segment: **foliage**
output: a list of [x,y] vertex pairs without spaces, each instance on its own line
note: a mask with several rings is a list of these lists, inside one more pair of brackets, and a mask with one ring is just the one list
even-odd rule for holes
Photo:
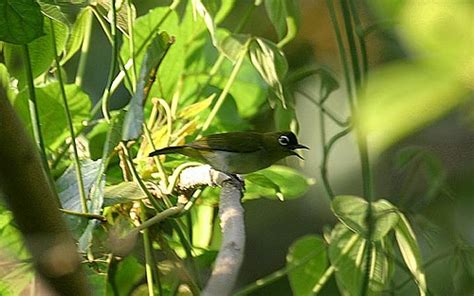
[[[377,154],[462,103],[472,86],[473,59],[464,49],[473,41],[457,37],[467,35],[474,10],[472,4],[446,5],[428,2],[418,5],[416,1],[368,1],[381,18],[390,17],[396,21],[400,36],[418,59],[409,63],[397,61],[375,70],[368,69],[365,39],[370,32],[360,24],[357,7],[349,1],[341,1],[342,16],[337,14],[332,0],[327,1],[344,69],[344,82],[326,68],[290,69],[283,47],[295,38],[300,24],[298,1],[270,0],[254,1],[245,13],[251,15],[262,4],[276,35],[276,41],[242,32],[249,18],[243,16],[235,28],[224,27],[223,22],[234,11],[235,1],[202,0],[177,1],[151,9],[138,17],[131,1],[71,3],[64,7],[31,0],[10,0],[0,3],[0,38],[4,64],[0,64],[0,79],[9,83],[12,104],[41,149],[48,166],[46,172],[55,178],[56,191],[70,227],[85,258],[83,266],[94,289],[99,295],[198,294],[204,285],[203,276],[212,267],[221,238],[215,208],[219,203],[216,190],[211,188],[183,193],[168,188],[174,169],[189,160],[180,156],[147,157],[152,150],[172,145],[179,145],[209,133],[252,129],[256,120],[268,109],[272,108],[276,128],[298,130],[295,108],[299,82],[309,78],[318,81],[318,99],[309,98],[320,110],[319,119],[322,144],[321,181],[330,198],[332,214],[338,221],[325,236],[307,235],[295,241],[288,249],[286,268],[243,290],[248,292],[269,284],[285,274],[295,295],[311,295],[321,292],[333,278],[341,295],[379,295],[390,289],[397,266],[416,286],[421,296],[429,293],[419,236],[402,203],[397,205],[376,195],[368,148]],[[302,197],[314,182],[296,170],[282,165],[275,165],[246,176],[245,202],[261,198],[284,201]],[[335,195],[327,174],[327,161],[335,143],[353,130],[361,157],[363,196]],[[98,102],[82,86],[86,58],[90,53],[90,38],[93,17],[99,23],[111,45],[109,79]],[[428,186],[423,201],[429,204],[444,187],[445,173],[437,158],[421,148],[408,148],[400,152],[396,170],[406,170],[417,161],[422,163]],[[189,201],[180,213],[146,229],[137,244],[130,243],[132,251],[120,258],[112,255],[113,242],[150,218],[176,205],[180,194]],[[33,280],[27,253],[23,251],[15,255],[16,270],[0,280],[0,295],[17,295]],[[1,256],[15,248],[24,249],[10,212],[3,206],[0,210]],[[346,87],[350,116],[343,120],[324,104],[341,84]],[[120,85],[125,87],[128,104],[118,110],[109,110],[111,97]],[[78,68],[73,84],[64,75],[67,67]],[[328,138],[326,127],[329,120],[341,130]],[[455,262],[462,266],[461,258],[472,258],[472,253],[463,249]],[[78,10],[75,18],[68,14],[68,7]],[[423,10],[431,13],[418,18]],[[98,115],[101,106],[104,118]]]

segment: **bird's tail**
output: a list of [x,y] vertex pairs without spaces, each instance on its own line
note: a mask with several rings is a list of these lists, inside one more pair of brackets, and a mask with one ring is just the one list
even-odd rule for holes
[[150,157],[160,155],[166,154],[181,153],[182,149],[186,146],[170,146],[172,147],[167,147],[160,149],[154,151],[149,154]]

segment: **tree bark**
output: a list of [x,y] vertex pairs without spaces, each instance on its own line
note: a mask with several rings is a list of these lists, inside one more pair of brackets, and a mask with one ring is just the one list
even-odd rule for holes
[[7,84],[0,79],[0,187],[11,210],[33,259],[33,263],[40,276],[60,295],[90,295],[90,291],[87,285],[85,276],[81,270],[80,258],[76,250],[76,246],[70,233],[57,206],[57,200],[43,168],[37,148],[33,143],[9,102],[6,91]]

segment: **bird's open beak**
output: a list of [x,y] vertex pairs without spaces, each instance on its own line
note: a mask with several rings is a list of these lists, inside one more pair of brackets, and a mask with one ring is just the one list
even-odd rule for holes
[[299,149],[309,149],[307,146],[299,144],[297,144],[291,147],[292,150]]
[[297,144],[291,147],[291,153],[296,156],[303,160],[305,159],[300,155],[294,151],[292,150],[299,149],[309,149],[308,147],[300,144]]

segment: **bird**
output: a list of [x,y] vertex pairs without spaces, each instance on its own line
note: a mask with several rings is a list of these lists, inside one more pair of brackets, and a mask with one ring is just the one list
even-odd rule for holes
[[294,155],[302,159],[304,159],[294,150],[298,149],[310,149],[298,143],[296,135],[290,131],[265,132],[264,133],[254,132],[231,132],[214,134],[206,136],[187,144],[179,146],[171,146],[156,150],[150,153],[149,156],[154,156],[168,154],[179,154],[187,156],[209,165],[216,170],[230,174],[248,174],[268,167],[285,157]]

